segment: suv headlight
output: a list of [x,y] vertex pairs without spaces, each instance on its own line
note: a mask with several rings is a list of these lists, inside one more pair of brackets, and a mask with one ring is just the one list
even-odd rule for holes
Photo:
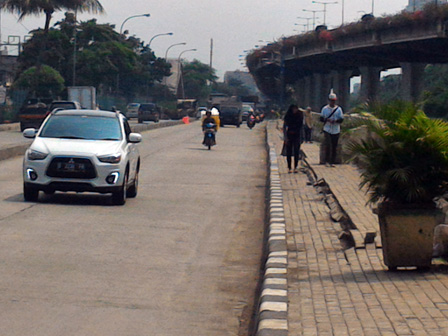
[[35,150],[29,150],[27,156],[28,160],[33,160],[31,161],[38,160],[44,160],[48,155],[47,153],[43,153]]
[[121,160],[121,154],[111,154],[113,155],[108,155],[98,156],[99,161],[105,163],[109,163],[116,164],[120,162]]

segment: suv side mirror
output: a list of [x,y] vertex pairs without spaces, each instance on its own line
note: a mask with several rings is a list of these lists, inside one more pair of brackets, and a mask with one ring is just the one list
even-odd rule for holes
[[23,131],[23,136],[26,138],[35,138],[37,131],[36,129],[32,128],[28,128]]
[[128,141],[131,143],[139,143],[142,141],[142,137],[141,134],[135,133],[130,133],[128,137]]

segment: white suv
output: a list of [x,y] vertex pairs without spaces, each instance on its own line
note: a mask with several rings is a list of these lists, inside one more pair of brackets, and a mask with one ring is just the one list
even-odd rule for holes
[[123,205],[128,197],[136,197],[138,188],[138,177],[140,166],[140,158],[137,145],[142,139],[141,134],[131,133],[131,129],[125,117],[121,114],[116,112],[92,110],[60,110],[51,113],[46,119],[38,131],[31,129],[24,130],[23,135],[28,138],[36,138],[25,153],[23,165],[24,195],[25,201],[36,201],[40,190],[48,194],[61,191],[112,193],[112,202],[117,205]]

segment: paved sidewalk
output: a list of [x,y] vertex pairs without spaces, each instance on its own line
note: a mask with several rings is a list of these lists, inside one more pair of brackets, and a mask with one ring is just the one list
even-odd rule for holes
[[[448,335],[448,267],[442,265],[434,266],[430,272],[424,273],[413,271],[388,272],[382,261],[382,251],[373,244],[367,244],[365,249],[347,250],[344,256],[338,236],[341,231],[340,225],[331,221],[328,208],[323,201],[323,197],[309,182],[306,174],[288,174],[285,160],[279,156],[279,168],[284,196],[288,251],[288,263],[289,335]],[[366,205],[367,198],[364,191],[358,190],[359,174],[356,168],[349,165],[341,165],[335,168],[328,168],[318,164],[318,145],[305,143],[302,147],[307,156],[307,160],[319,178],[325,179],[341,205],[361,232],[379,231],[376,217]],[[276,139],[276,151],[280,154],[281,142],[280,137],[272,137]],[[276,132],[271,122],[270,132]]]

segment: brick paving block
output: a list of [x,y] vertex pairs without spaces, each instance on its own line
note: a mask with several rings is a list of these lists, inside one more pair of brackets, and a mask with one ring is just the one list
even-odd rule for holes
[[[415,272],[387,272],[382,259],[382,251],[374,247],[382,245],[379,239],[378,220],[371,207],[366,205],[367,197],[364,190],[359,190],[359,173],[356,168],[346,165],[332,169],[317,165],[319,157],[315,146],[307,144],[304,149],[308,157],[308,162],[319,177],[324,177],[340,203],[358,228],[361,235],[359,242],[364,233],[377,231],[376,244],[368,244],[365,250],[348,250],[342,253],[337,236],[340,231],[338,226],[329,221],[329,210],[315,188],[309,185],[307,176],[303,174],[287,174],[285,160],[277,154],[278,178],[274,180],[276,186],[283,188],[283,193],[277,189],[273,190],[274,196],[284,203],[283,218],[278,218],[279,222],[285,223],[288,240],[288,260],[295,259],[287,265],[292,274],[288,274],[288,281],[290,309],[288,317],[291,335],[385,335],[389,334],[406,335],[424,334],[445,335],[448,327],[448,276],[442,272],[433,272],[422,274]],[[272,208],[277,211],[279,202],[271,202]],[[275,149],[278,154],[282,146],[277,142]],[[316,322],[322,322],[319,330]]]

